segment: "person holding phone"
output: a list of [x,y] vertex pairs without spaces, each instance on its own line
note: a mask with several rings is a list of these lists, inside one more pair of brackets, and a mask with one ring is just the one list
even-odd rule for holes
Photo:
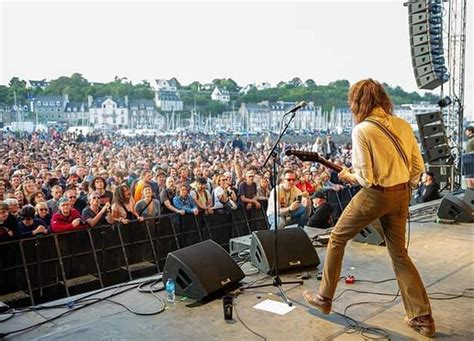
[[107,202],[102,206],[100,205],[101,195],[99,191],[92,191],[88,196],[88,200],[89,204],[82,212],[82,216],[83,220],[91,227],[98,225],[108,225],[114,223],[112,216],[111,207],[111,203]]
[[280,229],[292,224],[298,224],[298,227],[304,227],[308,219],[310,211],[310,204],[308,198],[304,196],[302,192],[295,186],[296,176],[295,170],[288,169],[283,172],[283,182],[275,187],[270,193],[267,211],[268,223],[269,221],[270,229],[275,229],[274,194],[275,188],[277,191],[277,208],[278,212],[277,223],[277,228]]

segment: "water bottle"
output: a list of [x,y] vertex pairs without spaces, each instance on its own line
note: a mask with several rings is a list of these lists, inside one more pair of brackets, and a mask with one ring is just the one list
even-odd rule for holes
[[168,303],[174,303],[175,301],[175,284],[172,278],[168,278],[166,285],[167,299]]
[[443,224],[456,224],[456,221],[452,219],[447,219],[437,218],[436,221],[436,223]]

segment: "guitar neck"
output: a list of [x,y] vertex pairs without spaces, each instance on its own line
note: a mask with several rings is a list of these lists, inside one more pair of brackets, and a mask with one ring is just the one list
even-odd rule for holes
[[286,155],[293,155],[303,161],[308,161],[320,163],[326,167],[338,172],[342,171],[342,167],[333,163],[322,157],[317,153],[316,152],[312,152],[295,150],[288,150],[287,152],[286,150]]

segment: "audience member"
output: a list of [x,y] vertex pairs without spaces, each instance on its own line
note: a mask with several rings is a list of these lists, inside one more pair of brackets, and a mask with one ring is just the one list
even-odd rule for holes
[[9,213],[9,209],[8,205],[4,201],[0,201],[0,242],[13,240],[20,237],[20,233],[18,227],[17,219]]
[[36,218],[37,218],[41,219],[44,223],[46,228],[50,230],[51,223],[51,219],[52,215],[51,215],[48,207],[46,202],[40,202],[35,205],[36,214]]
[[422,203],[432,201],[440,198],[439,191],[439,186],[435,180],[434,174],[430,171],[425,171],[421,177],[421,184],[418,189],[415,195],[415,198],[418,203]]
[[111,204],[108,202],[101,206],[101,194],[97,191],[92,191],[88,196],[88,201],[89,205],[82,211],[82,217],[83,221],[87,223],[90,227],[94,227],[98,225],[104,225],[113,224],[114,220],[112,216],[111,208]]
[[188,192],[188,187],[184,184],[180,184],[178,193],[173,199],[173,206],[175,207],[179,210],[183,211],[188,214],[198,215],[199,211],[194,201]]
[[142,190],[142,199],[137,202],[135,208],[138,216],[143,217],[155,217],[161,215],[161,205],[158,199],[153,198],[153,191],[151,186],[146,183]]
[[49,233],[49,231],[45,223],[40,219],[35,216],[35,208],[30,205],[26,205],[21,209],[20,214],[20,219],[18,225],[19,230],[22,238],[26,238],[33,237],[39,235],[45,235]]
[[[283,172],[283,180],[282,184],[276,186],[270,193],[267,211],[268,222],[271,230],[277,228],[279,229],[292,224],[297,223],[299,227],[304,227],[308,219],[311,208],[307,198],[303,197],[303,193],[295,186],[296,174],[294,170],[288,169]],[[274,192],[277,189],[277,200],[276,207],[278,211],[277,222],[277,226],[275,226],[275,221]]]
[[333,210],[331,205],[327,201],[326,195],[323,191],[319,191],[314,193],[311,197],[312,201],[312,205],[313,211],[307,223],[307,226],[319,228],[324,229],[331,227],[333,223],[332,218],[332,214]]
[[72,203],[68,197],[62,197],[58,202],[58,212],[54,213],[51,219],[51,231],[55,233],[62,232],[79,229],[87,226],[85,224],[82,220],[80,213],[76,209],[72,207]]
[[199,210],[201,212],[207,215],[209,214],[213,214],[213,202],[212,197],[207,188],[207,180],[202,177],[198,177],[195,182],[195,187],[197,188],[191,190],[191,196]]
[[239,184],[238,191],[238,196],[242,204],[246,210],[250,210],[253,208],[260,209],[261,205],[258,199],[258,194],[257,185],[254,180],[255,174],[253,170],[248,170],[245,174],[245,180]]

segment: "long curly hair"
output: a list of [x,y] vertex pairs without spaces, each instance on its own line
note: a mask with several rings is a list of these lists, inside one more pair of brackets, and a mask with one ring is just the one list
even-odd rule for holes
[[123,189],[125,188],[129,190],[130,190],[129,186],[125,183],[121,183],[120,185],[115,188],[113,196],[113,203],[120,204],[118,205],[123,205],[128,204],[129,200],[126,200],[126,199],[123,194]]
[[361,80],[352,85],[349,91],[348,99],[349,105],[355,117],[357,123],[359,123],[369,116],[373,109],[380,107],[389,115],[393,115],[393,103],[382,85],[378,82],[370,78],[368,79]]

